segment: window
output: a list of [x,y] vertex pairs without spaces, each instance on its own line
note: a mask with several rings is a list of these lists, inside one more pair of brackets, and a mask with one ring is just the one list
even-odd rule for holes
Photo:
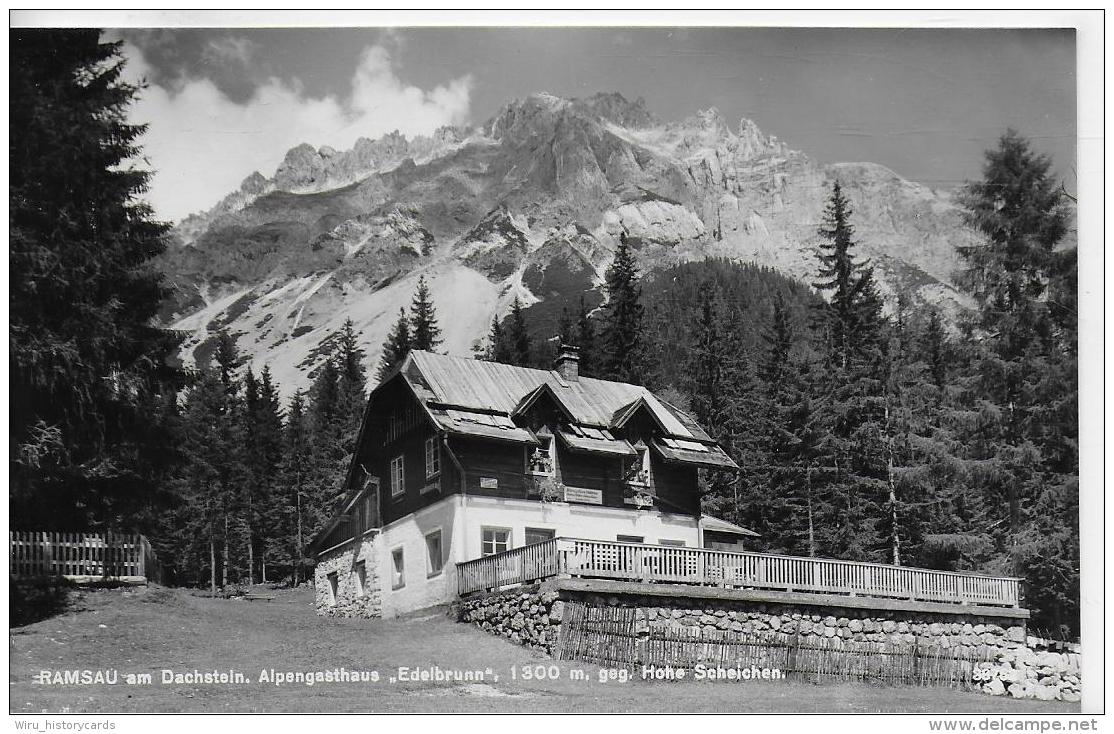
[[439,447],[437,441],[437,437],[433,437],[426,440],[425,445],[425,464],[426,478],[431,478],[440,473],[440,464]]
[[658,543],[662,546],[673,547],[685,547],[686,545],[685,541],[679,540],[659,539]]
[[546,541],[555,538],[555,531],[551,529],[532,528],[528,527],[525,530],[525,544],[530,545]]
[[644,536],[623,535],[619,534],[621,535],[617,535],[617,542],[634,543],[638,543],[640,544],[644,542]]
[[364,561],[360,561],[355,566],[355,574],[357,590],[357,594],[359,597],[363,597],[367,596],[366,581],[366,565]]
[[510,529],[504,528],[483,528],[481,548],[482,556],[489,556],[498,553],[504,552],[510,549]]
[[441,529],[425,535],[427,549],[427,553],[429,565],[428,576],[431,577],[441,573],[443,566],[442,537]]
[[337,572],[332,572],[327,574],[329,597],[328,602],[331,606],[335,606],[337,604],[338,590],[338,576]]
[[555,469],[553,445],[553,435],[548,436],[539,436],[542,443],[531,451],[528,456],[528,472],[533,474],[551,476],[555,476]]
[[404,456],[398,456],[391,460],[391,491],[392,497],[397,497],[404,494],[405,490],[404,463]]
[[392,589],[402,589],[405,585],[404,553],[402,547],[392,551]]

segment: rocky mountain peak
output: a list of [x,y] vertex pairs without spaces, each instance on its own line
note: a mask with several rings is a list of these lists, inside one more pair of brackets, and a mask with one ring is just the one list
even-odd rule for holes
[[648,127],[658,123],[657,119],[646,107],[645,101],[641,96],[632,102],[628,100],[621,94],[617,92],[598,93],[582,100],[573,100],[574,106],[588,114],[624,127],[635,129]]
[[267,180],[259,171],[255,171],[244,179],[241,183],[239,190],[245,194],[252,195],[262,193],[266,187]]
[[182,350],[184,359],[207,359],[216,333],[226,327],[255,361],[268,364],[286,390],[305,386],[326,352],[327,338],[351,316],[372,364],[400,306],[408,303],[420,274],[431,282],[450,353],[467,354],[516,296],[534,312],[530,319],[556,321],[562,307],[599,303],[601,277],[621,235],[636,249],[641,270],[648,274],[681,261],[716,257],[759,263],[808,282],[815,272],[816,231],[832,181],[840,181],[852,202],[862,255],[873,261],[886,298],[900,292],[948,309],[962,307],[962,297],[950,285],[956,247],[973,237],[951,199],[872,163],[820,165],[745,119],[732,126],[714,106],[667,125],[652,116],[642,101],[611,92],[571,100],[543,93],[507,102],[480,130],[448,126],[410,139],[396,131],[377,138],[360,137],[349,151],[303,144],[289,150],[272,179],[256,171],[208,213],[188,218],[175,230],[184,247],[169,251],[167,270],[177,294],[167,322],[192,335]]
[[648,110],[643,99],[639,98],[632,102],[617,92],[595,94],[586,98],[575,98],[567,99],[546,93],[535,94],[509,102],[484,127],[485,132],[494,139],[528,139],[549,134],[563,121],[570,121],[580,125],[607,122],[627,128],[638,129],[657,124],[657,120]]

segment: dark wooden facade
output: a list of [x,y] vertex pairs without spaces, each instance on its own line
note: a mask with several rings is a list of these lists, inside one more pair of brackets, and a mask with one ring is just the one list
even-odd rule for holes
[[[535,477],[527,471],[529,457],[536,445],[488,438],[442,433],[404,381],[398,378],[379,392],[370,408],[357,460],[363,471],[378,479],[380,520],[384,526],[451,495],[463,492],[471,495],[541,501],[535,490]],[[604,507],[634,509],[625,499],[630,492],[624,478],[636,458],[571,450],[558,439],[553,441],[557,482],[569,486],[602,491]],[[667,463],[651,450],[651,493],[659,510],[696,516],[699,508],[698,467]],[[561,427],[562,415],[546,405],[515,421],[537,432],[546,428],[550,434]],[[650,445],[658,430],[651,420],[631,420],[617,437]],[[391,461],[403,456],[405,490],[400,496],[391,495]],[[429,439],[435,440],[440,470],[436,476],[426,478],[425,445]]]
[[[526,406],[511,413],[490,409],[490,415],[500,415],[511,429],[502,436],[482,435],[483,429],[449,429],[437,421],[450,409],[421,392],[429,387],[413,369],[398,372],[373,392],[366,411],[356,454],[348,474],[347,510],[339,508],[332,525],[312,544],[318,551],[369,530],[369,523],[386,526],[456,493],[508,499],[542,501],[539,485],[599,491],[602,506],[636,511],[651,507],[664,512],[699,517],[698,464],[666,460],[655,444],[667,435],[650,409],[632,404],[620,423],[608,428],[610,439],[596,443],[611,450],[586,450],[565,440],[557,433],[574,431],[575,419],[554,395],[543,390],[518,396]],[[530,472],[531,453],[542,445],[550,451],[554,470],[549,478]],[[392,492],[392,463],[402,457],[402,492]],[[426,450],[429,441],[436,456],[437,472],[427,475]],[[648,481],[631,481],[635,472],[649,465]],[[358,505],[375,505],[357,519]],[[474,405],[461,411],[482,414]]]

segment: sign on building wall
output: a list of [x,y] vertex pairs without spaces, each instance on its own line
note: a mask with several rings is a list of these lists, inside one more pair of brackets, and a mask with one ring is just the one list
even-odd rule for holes
[[598,505],[603,505],[602,490],[565,486],[565,501]]
[[491,477],[480,477],[480,487],[486,489],[498,489],[498,479]]

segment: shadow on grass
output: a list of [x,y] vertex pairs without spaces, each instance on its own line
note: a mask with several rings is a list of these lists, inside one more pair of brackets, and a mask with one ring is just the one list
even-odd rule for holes
[[63,613],[68,609],[72,592],[76,587],[71,581],[58,577],[42,577],[29,579],[10,579],[9,612],[9,624],[12,628],[25,626]]

